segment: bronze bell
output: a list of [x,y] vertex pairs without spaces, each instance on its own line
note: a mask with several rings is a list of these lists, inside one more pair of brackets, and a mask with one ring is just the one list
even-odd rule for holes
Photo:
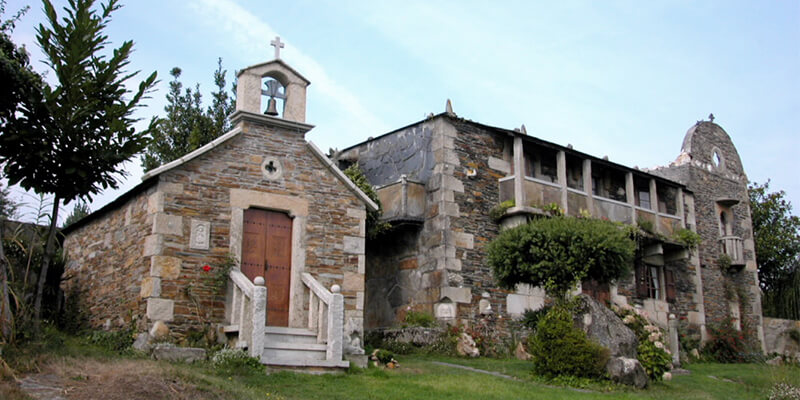
[[272,116],[276,116],[279,114],[276,107],[276,103],[277,103],[275,98],[269,98],[267,108],[264,113],[264,114]]

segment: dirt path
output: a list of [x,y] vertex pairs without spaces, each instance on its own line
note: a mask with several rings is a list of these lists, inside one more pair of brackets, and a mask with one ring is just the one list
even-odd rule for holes
[[223,394],[204,390],[193,384],[180,379],[173,374],[168,364],[161,364],[147,360],[118,360],[106,362],[90,359],[69,358],[47,364],[41,368],[42,372],[25,376],[19,379],[20,389],[33,398],[39,400],[83,400],[184,399],[189,400],[212,399],[224,399]]

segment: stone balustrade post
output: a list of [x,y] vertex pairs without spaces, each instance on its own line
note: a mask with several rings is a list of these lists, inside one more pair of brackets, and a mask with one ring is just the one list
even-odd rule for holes
[[670,314],[668,324],[669,333],[668,331],[669,339],[669,348],[672,354],[672,360],[673,366],[677,367],[680,366],[680,349],[678,333],[678,321],[674,314]]
[[341,289],[339,285],[334,285],[331,287],[332,299],[328,308],[327,339],[328,341],[327,346],[326,359],[338,361],[342,360],[343,338],[343,322],[344,315],[343,296],[340,292]]
[[254,279],[254,285],[252,304],[252,328],[250,342],[249,353],[251,357],[256,357],[260,359],[263,351],[265,338],[266,315],[267,299],[267,290],[264,278],[259,276]]

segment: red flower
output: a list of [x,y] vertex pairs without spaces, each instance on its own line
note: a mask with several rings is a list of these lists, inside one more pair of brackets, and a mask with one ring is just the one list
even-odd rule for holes
[[211,269],[212,268],[208,265],[204,265],[202,269],[206,272],[209,272]]

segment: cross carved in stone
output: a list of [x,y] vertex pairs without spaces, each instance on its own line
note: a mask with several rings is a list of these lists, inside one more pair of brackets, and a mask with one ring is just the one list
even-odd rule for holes
[[274,58],[279,60],[280,56],[280,49],[284,47],[284,43],[281,42],[279,36],[275,36],[277,37],[269,43],[271,46],[275,47],[275,53]]

